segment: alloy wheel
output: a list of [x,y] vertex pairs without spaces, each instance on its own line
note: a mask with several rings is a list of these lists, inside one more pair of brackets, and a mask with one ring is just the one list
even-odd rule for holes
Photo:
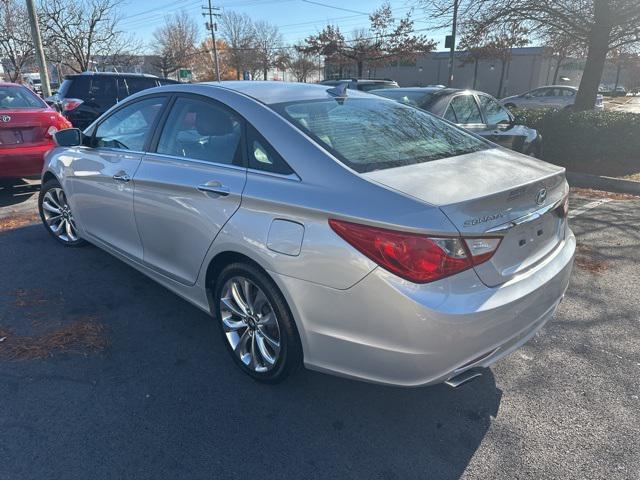
[[55,187],[46,191],[42,200],[42,211],[47,228],[57,237],[64,242],[70,243],[78,241],[77,228],[70,208],[67,201],[66,196],[61,188]]
[[245,366],[256,373],[266,372],[274,368],[278,361],[281,351],[281,337],[278,319],[272,306],[262,289],[246,277],[236,276],[229,279],[224,285],[221,291],[220,306],[221,320],[225,335],[234,353]]

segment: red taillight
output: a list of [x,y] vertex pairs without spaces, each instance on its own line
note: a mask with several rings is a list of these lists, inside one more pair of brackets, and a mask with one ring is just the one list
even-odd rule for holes
[[[386,229],[331,219],[328,223],[337,234],[362,253],[381,266],[402,278],[415,283],[425,283],[434,281],[460,272],[489,259],[500,243],[500,239],[468,239],[466,246],[460,238],[450,238],[428,237],[423,235]],[[490,243],[478,245],[478,256],[471,254],[471,247],[468,241],[483,240]]]
[[62,100],[61,104],[63,112],[64,111],[69,111],[73,110],[83,103],[83,100],[79,99],[71,98],[67,98]]

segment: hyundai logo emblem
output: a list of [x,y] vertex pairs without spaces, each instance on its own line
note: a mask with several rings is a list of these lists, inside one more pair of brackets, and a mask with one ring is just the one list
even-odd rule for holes
[[535,199],[537,204],[540,205],[544,204],[545,201],[547,197],[547,192],[546,188],[542,188],[537,192],[536,197]]
[[10,121],[11,120],[11,116],[7,115],[4,115],[0,116],[0,121],[3,121],[1,122],[6,123]]

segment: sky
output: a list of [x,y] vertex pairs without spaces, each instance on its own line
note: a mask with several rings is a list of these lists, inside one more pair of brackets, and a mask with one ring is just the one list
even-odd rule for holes
[[[355,29],[369,26],[368,14],[380,6],[384,0],[212,0],[213,5],[225,10],[231,10],[241,13],[246,13],[254,20],[264,20],[278,26],[287,45],[293,44],[302,40],[310,34],[317,33],[328,23],[337,24],[344,33],[348,34]],[[127,0],[122,9],[120,27],[129,33],[133,33],[145,43],[147,51],[153,38],[153,31],[162,24],[165,16],[185,10],[196,19],[201,26],[202,38],[206,34],[202,7],[209,0]],[[389,0],[395,17],[399,17],[407,13],[415,2],[408,0]],[[415,9],[413,17],[415,30],[425,29],[427,25],[424,12]],[[443,49],[445,32],[422,32],[439,42],[438,50]]]

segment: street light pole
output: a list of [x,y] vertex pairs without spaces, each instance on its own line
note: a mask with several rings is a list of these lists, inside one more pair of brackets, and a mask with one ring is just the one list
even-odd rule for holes
[[458,9],[460,0],[453,0],[453,10],[452,31],[450,48],[449,63],[449,73],[447,85],[448,87],[452,87],[453,83],[453,74],[454,62],[455,50],[457,23]]
[[51,96],[51,92],[47,65],[41,38],[40,31],[35,8],[34,0],[26,0],[26,2],[30,24],[32,37],[35,49],[35,55],[40,71],[40,75],[42,94],[44,98]]

